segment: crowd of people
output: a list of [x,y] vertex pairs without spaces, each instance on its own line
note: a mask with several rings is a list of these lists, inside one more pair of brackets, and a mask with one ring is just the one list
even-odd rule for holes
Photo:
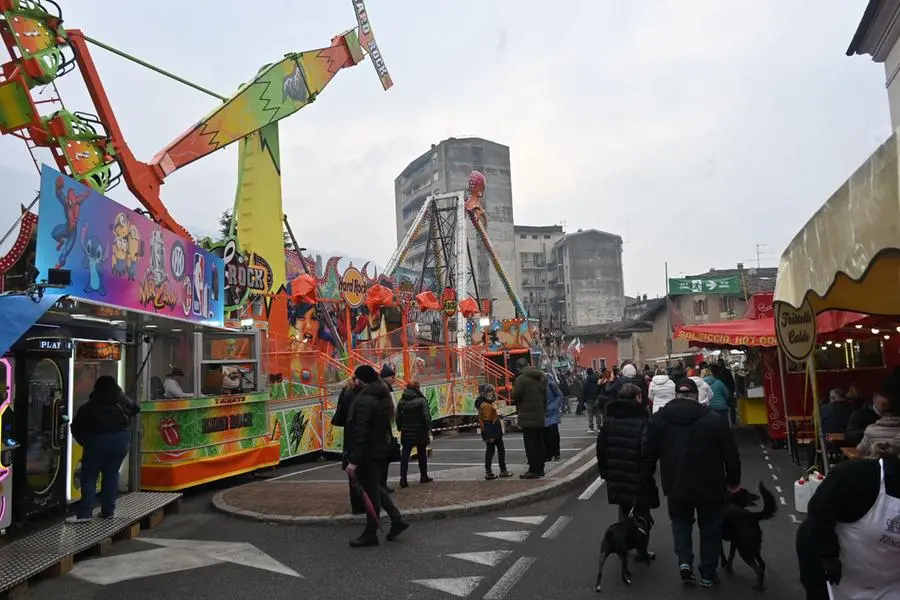
[[[722,542],[722,522],[728,494],[739,490],[741,478],[741,461],[727,417],[727,392],[720,391],[726,412],[712,407],[713,391],[702,398],[698,382],[676,366],[671,373],[657,372],[651,376],[640,375],[632,363],[610,373],[587,373],[581,400],[589,414],[599,421],[596,449],[599,472],[605,480],[608,502],[617,506],[620,523],[639,513],[645,522],[653,522],[650,512],[661,505],[656,480],[657,464],[671,526],[681,582],[695,585],[698,575],[694,569],[693,536],[694,522],[698,524],[700,540],[699,585],[710,588],[718,582],[717,572]],[[725,385],[710,372],[706,386]],[[647,550],[647,560],[653,555]]]
[[[523,440],[528,470],[518,476],[523,479],[544,478],[546,462],[560,459],[559,419],[576,400],[576,413],[588,415],[588,430],[595,433],[598,470],[606,482],[607,501],[617,507],[619,523],[640,517],[642,523],[653,523],[652,511],[661,508],[660,490],[665,497],[678,565],[678,577],[683,583],[711,587],[717,584],[722,545],[723,521],[729,499],[741,490],[741,458],[733,436],[735,381],[723,361],[687,369],[680,363],[668,369],[640,370],[631,362],[606,370],[556,376],[520,360],[517,364],[511,394]],[[851,461],[834,469],[809,503],[809,515],[798,531],[797,548],[801,577],[808,599],[825,600],[830,583],[832,598],[894,598],[878,590],[900,589],[895,555],[900,542],[900,502],[900,397],[898,384],[889,380],[869,403],[862,400],[855,388],[832,391],[820,414],[825,432],[840,432],[857,443],[862,454],[880,459],[876,461]],[[378,545],[379,512],[383,507],[392,522],[386,538],[392,541],[410,526],[391,499],[386,473],[391,461],[401,462],[400,487],[408,487],[408,465],[413,449],[417,453],[421,484],[429,483],[427,449],[431,432],[430,410],[417,382],[409,382],[396,407],[391,396],[394,373],[388,366],[379,371],[362,364],[341,394],[332,423],[345,428],[343,465],[349,477],[353,512],[368,515],[363,533],[349,543],[354,547]],[[484,449],[485,480],[512,477],[506,461],[505,424],[497,409],[498,391],[491,385],[481,385],[475,405]],[[695,560],[693,541],[695,523],[699,532],[699,561]],[[654,552],[644,545],[639,557],[650,561]],[[391,424],[396,424],[400,440],[394,440]]]

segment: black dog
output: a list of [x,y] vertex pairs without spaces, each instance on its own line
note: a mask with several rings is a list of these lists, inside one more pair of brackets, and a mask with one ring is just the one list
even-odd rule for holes
[[[729,572],[733,572],[733,563],[736,552],[756,573],[756,584],[753,589],[761,592],[764,588],[764,580],[766,564],[761,555],[762,538],[761,521],[770,519],[778,512],[775,496],[760,482],[759,487],[760,495],[755,494],[743,488],[731,495],[725,509],[722,530],[722,540],[731,542],[729,555],[726,559],[723,547],[721,559],[723,568]],[[746,509],[754,505],[761,497],[763,501],[763,509],[758,512],[752,512]]]
[[628,568],[628,551],[637,550],[638,560],[643,560],[649,564],[655,557],[654,553],[648,552],[649,536],[654,522],[649,512],[640,512],[632,509],[625,521],[612,524],[607,529],[602,540],[598,572],[596,582],[596,591],[601,592],[601,580],[603,568],[608,557],[614,553],[619,556],[621,567],[621,579],[626,584],[631,584],[631,574]]

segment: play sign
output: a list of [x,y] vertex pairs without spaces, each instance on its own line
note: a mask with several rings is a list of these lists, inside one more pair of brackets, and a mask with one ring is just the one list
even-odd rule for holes
[[740,277],[735,276],[730,277],[714,278],[695,278],[673,279],[668,279],[669,295],[717,294],[724,295],[738,295],[742,294]]

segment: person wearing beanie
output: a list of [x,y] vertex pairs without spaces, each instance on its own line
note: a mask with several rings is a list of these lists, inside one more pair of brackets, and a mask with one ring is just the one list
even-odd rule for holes
[[71,432],[74,438],[83,448],[80,476],[82,495],[75,516],[66,520],[70,523],[91,522],[96,498],[97,478],[101,477],[100,507],[103,518],[112,518],[115,512],[120,468],[129,451],[132,437],[131,426],[132,419],[141,409],[128,398],[113,377],[105,375],[97,378],[88,401],[79,408],[71,425]]
[[381,379],[387,384],[389,388],[393,391],[393,385],[396,378],[396,374],[393,368],[388,364],[383,364],[380,374]]
[[[392,436],[391,427],[395,414],[393,399],[390,391],[385,383],[371,366],[362,365],[355,370],[354,374],[364,385],[356,394],[349,412],[349,416],[344,435],[344,449],[347,462],[346,472],[351,481],[355,481],[366,492],[374,507],[374,514],[378,515],[382,506],[391,518],[391,527],[386,537],[389,541],[394,539],[409,527],[381,484],[383,470],[387,467]],[[367,514],[366,527],[361,535],[350,542],[351,548],[379,545],[377,533],[379,526],[378,518]]]
[[[396,460],[397,453],[395,449],[394,452],[389,452],[384,465],[380,472],[381,476],[379,482],[382,488],[388,493],[393,493],[395,490],[389,486],[388,479],[390,464],[392,461],[392,454],[394,454],[393,460]],[[389,364],[385,363],[382,367],[378,375],[385,384],[390,392],[393,392],[393,385],[395,381],[395,372]],[[391,434],[391,444],[393,448],[397,446],[396,440]],[[399,454],[402,460],[402,448]],[[373,367],[372,371],[375,372]]]
[[694,583],[692,534],[695,515],[700,531],[700,585],[711,588],[717,581],[716,573],[721,551],[721,526],[728,492],[734,493],[739,489],[741,480],[741,462],[737,447],[727,421],[699,403],[698,385],[688,377],[676,382],[675,398],[654,414],[649,423],[647,435],[646,472],[651,473],[659,461],[662,488],[666,496],[681,580],[686,583]]

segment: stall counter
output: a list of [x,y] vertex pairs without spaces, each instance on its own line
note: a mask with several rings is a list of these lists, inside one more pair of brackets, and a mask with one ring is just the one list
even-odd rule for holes
[[246,394],[156,401],[142,403],[140,416],[143,433],[141,448],[141,489],[154,491],[176,491],[279,464],[279,441],[273,441],[268,422],[268,404],[270,395],[267,391]]

